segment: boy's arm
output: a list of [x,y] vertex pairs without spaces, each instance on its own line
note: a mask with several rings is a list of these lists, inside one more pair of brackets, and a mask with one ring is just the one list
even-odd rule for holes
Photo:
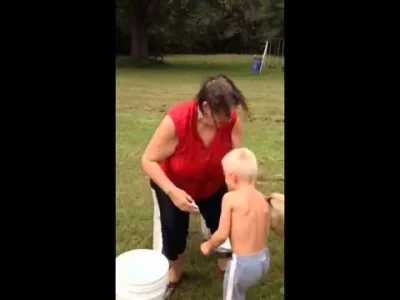
[[222,204],[220,220],[218,229],[211,237],[211,238],[202,245],[202,252],[207,255],[211,250],[218,247],[226,241],[230,237],[231,224],[232,204],[232,200],[228,193],[222,198]]

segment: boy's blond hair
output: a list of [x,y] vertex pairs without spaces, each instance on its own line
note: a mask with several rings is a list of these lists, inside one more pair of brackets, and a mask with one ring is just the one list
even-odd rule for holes
[[236,148],[227,153],[222,160],[222,165],[225,173],[235,173],[239,179],[244,181],[255,182],[258,172],[258,167],[257,160],[253,152],[247,148]]

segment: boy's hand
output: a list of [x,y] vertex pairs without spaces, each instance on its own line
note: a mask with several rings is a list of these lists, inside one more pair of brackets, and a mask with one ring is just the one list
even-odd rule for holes
[[208,241],[201,243],[200,249],[203,255],[209,255],[212,249],[211,250],[211,245],[209,241]]

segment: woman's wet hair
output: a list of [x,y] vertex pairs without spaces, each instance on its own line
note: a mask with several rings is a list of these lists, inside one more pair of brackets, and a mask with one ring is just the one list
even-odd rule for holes
[[225,75],[219,73],[219,75],[206,78],[207,79],[203,82],[199,92],[196,97],[198,102],[201,113],[203,113],[203,103],[206,102],[209,106],[213,114],[222,115],[220,114],[230,117],[231,113],[231,109],[240,106],[245,112],[248,117],[249,115],[249,111],[244,97],[241,91],[237,87],[232,80]]

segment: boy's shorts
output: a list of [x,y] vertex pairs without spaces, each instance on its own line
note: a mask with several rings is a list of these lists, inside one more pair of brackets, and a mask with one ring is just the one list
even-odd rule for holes
[[251,255],[239,256],[235,254],[232,254],[232,259],[228,264],[224,279],[223,292],[223,300],[244,300],[246,291],[249,288],[253,286],[268,272],[270,263],[270,256],[268,248],[266,248],[259,252]]

